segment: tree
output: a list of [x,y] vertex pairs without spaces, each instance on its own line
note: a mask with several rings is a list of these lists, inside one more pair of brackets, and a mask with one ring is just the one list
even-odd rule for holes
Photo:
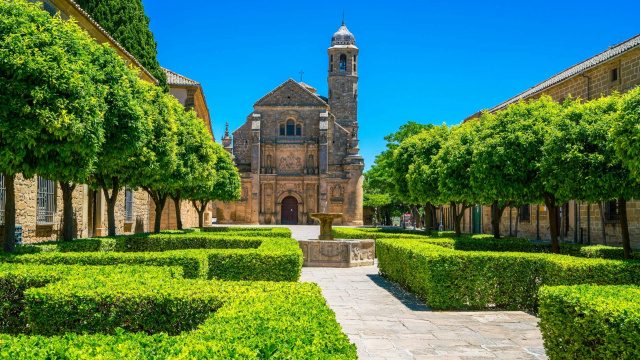
[[634,177],[640,181],[640,90],[640,86],[624,94],[620,99],[619,110],[616,120],[617,120],[613,131],[614,135],[613,140],[616,153],[623,163],[631,172]]
[[157,59],[157,43],[149,27],[150,19],[145,14],[142,0],[78,0],[77,3],[102,27],[121,45],[130,53],[159,81],[159,85],[164,91],[168,92],[166,75],[162,69]]
[[[15,175],[21,173],[28,179],[37,173],[53,176],[64,183],[75,181],[84,176],[93,166],[96,151],[103,140],[101,130],[104,89],[93,81],[97,68],[91,62],[93,52],[99,52],[103,50],[82,30],[74,23],[50,16],[35,4],[29,4],[24,1],[13,0],[0,2],[0,97],[0,169],[5,179],[6,193],[4,250],[10,252],[14,250],[15,208],[15,194],[14,181]],[[63,188],[65,200],[70,196],[71,190]],[[65,214],[68,214],[68,200],[65,204]],[[65,226],[71,225],[71,221],[65,221]],[[65,230],[66,237],[69,231],[68,226]]]
[[[549,158],[555,157],[555,161],[548,161],[555,166],[547,172],[559,170],[563,173],[573,175],[558,178],[559,186],[565,197],[595,203],[616,199],[618,203],[625,259],[631,259],[631,254],[626,201],[640,197],[640,186],[615,153],[614,126],[618,118],[618,109],[621,99],[618,93],[607,97],[603,97],[582,104],[578,101],[567,104],[566,109],[554,128],[556,130],[549,136],[545,150]],[[581,181],[574,181],[577,177]]]
[[493,114],[485,114],[481,119],[481,129],[474,147],[474,161],[471,168],[474,191],[482,202],[492,203],[492,224],[494,236],[499,239],[500,234],[499,227],[501,218],[505,208],[517,203],[540,203],[543,199],[548,208],[553,252],[559,252],[555,213],[555,205],[558,200],[556,191],[554,178],[545,176],[541,171],[541,162],[546,161],[542,149],[545,143],[545,137],[550,127],[560,115],[562,107],[547,96],[543,96],[539,99],[519,102],[510,105],[506,110]]
[[185,116],[184,107],[171,95],[164,93],[157,86],[149,91],[150,95],[149,101],[145,101],[144,106],[147,115],[151,122],[151,132],[146,140],[142,156],[131,164],[138,169],[130,183],[134,187],[140,187],[148,193],[155,205],[155,217],[154,232],[160,232],[162,213],[168,196],[175,188],[176,181],[173,177],[178,162],[177,153],[177,129],[180,116]]
[[191,183],[185,190],[185,197],[191,200],[199,216],[199,227],[203,227],[204,223],[203,219],[204,211],[209,202],[216,200],[226,202],[235,201],[241,198],[241,182],[239,174],[231,158],[230,154],[223,149],[219,144],[215,143],[210,144],[215,155],[215,162],[213,165],[215,175],[209,179],[210,181],[198,183]]
[[[445,125],[441,126],[434,126],[404,140],[397,149],[395,154],[399,156],[395,159],[401,166],[396,170],[404,172],[406,164],[410,161],[407,172],[405,174],[406,184],[404,183],[400,186],[405,186],[410,194],[410,198],[415,200],[419,204],[424,204],[423,208],[425,223],[425,230],[428,234],[431,230],[432,208],[432,204],[436,204],[448,201],[443,198],[438,186],[438,169],[433,160],[440,150],[449,135],[449,128]],[[400,182],[400,177],[396,177],[395,180]]]
[[182,192],[192,184],[197,184],[206,183],[215,177],[215,170],[216,156],[213,147],[213,140],[208,130],[201,119],[199,119],[194,111],[190,111],[179,117],[179,123],[177,129],[177,161],[173,179],[173,189],[168,193],[174,202],[176,214],[177,229],[182,229],[181,209]]
[[[458,126],[452,127],[449,137],[444,143],[438,153],[433,159],[433,167],[437,169],[438,173],[437,180],[437,186],[442,198],[450,200],[454,215],[455,233],[458,238],[461,234],[461,222],[465,210],[473,206],[476,202],[477,196],[473,189],[470,185],[472,181],[471,170],[473,162],[473,152],[476,135],[479,130],[479,121],[473,120]],[[458,211],[458,204],[462,205],[460,211]]]

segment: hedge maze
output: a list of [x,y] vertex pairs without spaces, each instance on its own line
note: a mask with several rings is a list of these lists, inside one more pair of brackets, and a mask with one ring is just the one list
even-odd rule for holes
[[252,228],[248,230],[207,232],[190,231],[78,240],[73,242],[23,246],[19,255],[2,254],[0,261],[0,358],[17,359],[226,359],[238,358],[261,359],[356,359],[356,350],[339,326],[316,285],[298,282],[303,256],[288,231]]
[[450,232],[432,233],[429,237],[412,231],[334,228],[334,236],[344,237],[375,238],[378,263],[381,274],[416,294],[431,307],[438,310],[465,309],[494,309],[523,310],[536,313],[541,319],[540,324],[547,354],[552,359],[623,359],[640,358],[640,287],[640,261],[624,259],[623,249],[599,245],[593,246],[570,244],[560,244],[560,255],[551,253],[550,244],[533,243],[527,239],[507,238],[497,239],[487,235],[467,235],[456,239]]

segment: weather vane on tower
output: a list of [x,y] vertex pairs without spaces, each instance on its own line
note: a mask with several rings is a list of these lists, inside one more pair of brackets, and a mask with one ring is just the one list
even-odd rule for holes
[[302,70],[299,72],[300,76],[300,82],[304,81],[303,80],[303,77],[304,71]]

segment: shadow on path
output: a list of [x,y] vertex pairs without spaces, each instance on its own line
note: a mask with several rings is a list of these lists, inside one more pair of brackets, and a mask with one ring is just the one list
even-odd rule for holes
[[433,311],[427,305],[416,297],[389,280],[378,274],[366,274],[376,285],[385,290],[405,305],[409,309],[413,311]]

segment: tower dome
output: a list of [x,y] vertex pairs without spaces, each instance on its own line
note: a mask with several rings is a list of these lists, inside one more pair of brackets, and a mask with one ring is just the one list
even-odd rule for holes
[[337,32],[333,34],[331,42],[332,46],[339,45],[355,45],[355,38],[353,34],[348,30],[346,26],[343,21],[342,25]]

